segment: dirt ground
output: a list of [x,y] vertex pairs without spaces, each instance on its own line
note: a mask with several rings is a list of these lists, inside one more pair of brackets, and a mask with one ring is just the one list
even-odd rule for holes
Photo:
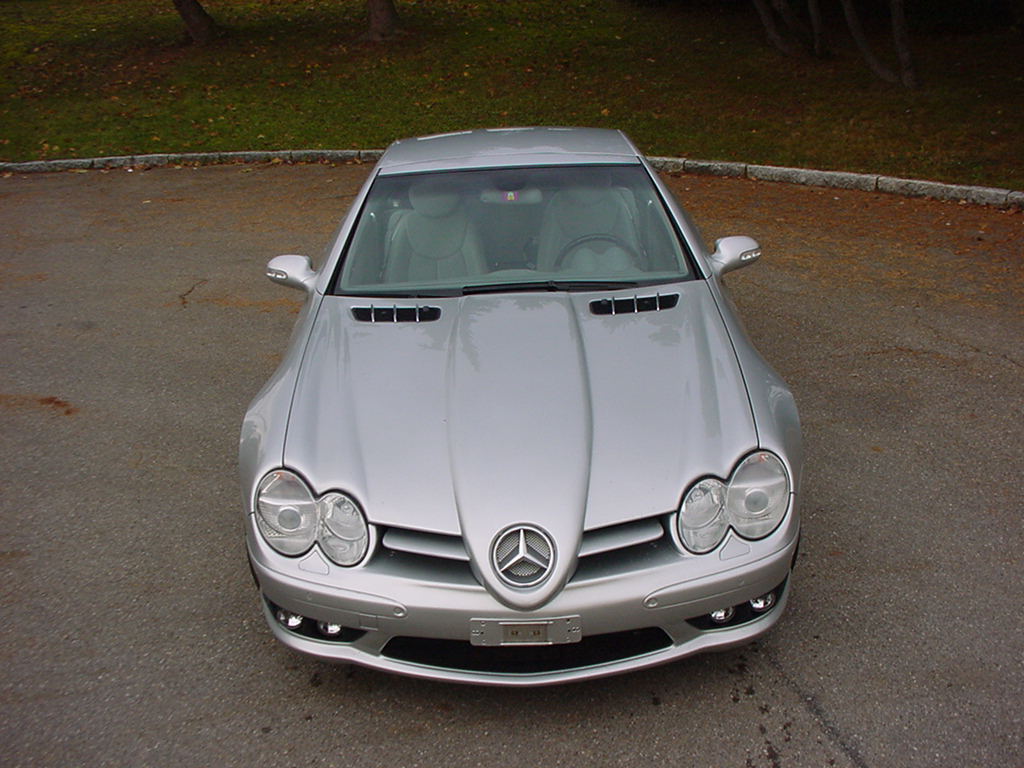
[[483,765],[525,754],[551,765],[941,766],[1020,765],[1024,757],[1023,613],[1015,608],[1024,558],[1019,471],[1024,420],[1024,213],[866,193],[694,176],[669,177],[668,182],[709,238],[749,234],[763,245],[762,261],[725,278],[751,337],[791,386],[800,407],[807,459],[803,488],[803,539],[787,613],[772,632],[753,646],[606,680],[547,689],[510,691],[435,684],[298,658],[275,643],[264,625],[245,562],[236,461],[238,430],[247,403],[281,358],[300,297],[263,277],[265,262],[281,252],[320,255],[370,167],[266,165],[51,174],[0,179],[0,574],[5,631],[0,636],[0,740],[4,766],[81,765]]
[[1024,211],[851,191],[731,179],[677,175],[668,177],[671,188],[697,220],[710,244],[718,237],[737,232],[751,232],[761,242],[773,264],[795,275],[851,290],[868,288],[898,295],[900,300],[999,309],[1024,308]]

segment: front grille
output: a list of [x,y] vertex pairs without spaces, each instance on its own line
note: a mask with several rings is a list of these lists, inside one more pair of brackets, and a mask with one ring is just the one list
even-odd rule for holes
[[[630,521],[584,532],[581,542],[577,575],[607,575],[608,569],[623,571],[639,567],[641,560],[668,539],[662,518],[658,516],[639,520]],[[437,568],[449,571],[452,566],[462,566],[468,570],[469,556],[461,536],[441,534],[396,527],[384,529],[382,540],[383,549],[391,558],[400,557],[410,564],[414,563],[429,569],[434,562]],[[542,541],[527,540],[527,545],[549,557],[550,551]],[[509,553],[500,544],[495,556],[500,563]],[[537,574],[532,572],[512,575],[527,579]],[[518,542],[511,540],[502,543],[512,548]],[[670,547],[672,556],[676,551]],[[528,564],[516,567],[527,568]]]
[[580,642],[565,645],[485,647],[472,645],[467,641],[404,637],[395,637],[385,645],[381,655],[392,659],[434,667],[464,671],[521,674],[564,671],[629,659],[662,650],[672,645],[672,639],[660,628],[648,628],[584,637]]

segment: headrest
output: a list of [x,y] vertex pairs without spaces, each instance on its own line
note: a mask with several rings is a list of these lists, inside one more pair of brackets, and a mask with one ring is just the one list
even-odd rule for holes
[[578,171],[568,176],[568,183],[565,189],[565,198],[574,205],[583,206],[591,206],[608,199],[608,194],[612,184],[611,174],[606,170],[599,168],[589,168],[584,171]]
[[409,192],[409,197],[412,207],[417,213],[430,218],[439,218],[447,216],[454,212],[460,201],[460,195],[453,190],[450,184],[433,180],[417,182],[411,186]]
[[576,186],[567,188],[564,193],[567,201],[576,206],[584,206],[589,207],[608,199],[608,188],[598,188],[587,186]]

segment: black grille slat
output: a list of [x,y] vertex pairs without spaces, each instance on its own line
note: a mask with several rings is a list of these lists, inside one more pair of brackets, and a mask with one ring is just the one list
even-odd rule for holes
[[646,297],[638,297],[636,300],[636,311],[638,312],[657,311],[659,307],[659,296],[648,296]]
[[606,299],[598,299],[590,302],[591,313],[595,315],[613,315],[666,310],[674,308],[678,303],[680,294],[656,294],[649,296],[636,296],[624,298]]
[[431,322],[439,319],[441,315],[440,307],[428,306],[380,306],[372,305],[368,307],[352,307],[352,316],[359,322],[377,323]]
[[660,628],[647,628],[585,637],[578,643],[544,646],[509,646],[493,647],[473,646],[467,641],[406,637],[395,637],[387,643],[382,652],[385,657],[435,667],[467,671],[514,674],[565,671],[594,665],[619,661],[662,650],[672,645],[672,639]]

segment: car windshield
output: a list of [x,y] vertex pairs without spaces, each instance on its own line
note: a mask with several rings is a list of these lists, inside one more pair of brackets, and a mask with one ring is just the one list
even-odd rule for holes
[[332,286],[332,293],[347,295],[438,296],[523,290],[604,290],[684,280],[692,276],[691,264],[653,183],[642,165],[622,166],[567,166],[499,169],[378,176],[372,186]]

